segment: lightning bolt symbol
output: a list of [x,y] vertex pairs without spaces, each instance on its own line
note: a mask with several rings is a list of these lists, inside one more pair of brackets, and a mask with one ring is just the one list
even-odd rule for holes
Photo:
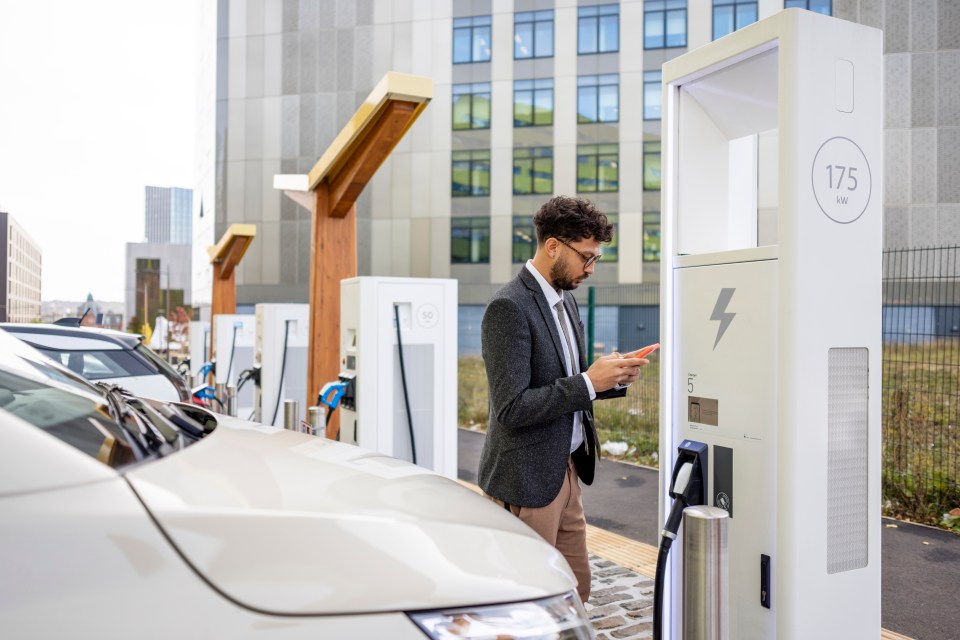
[[736,289],[734,288],[723,288],[720,292],[710,319],[719,322],[718,330],[714,346],[714,350],[736,315],[735,313],[726,312],[726,309],[729,304]]

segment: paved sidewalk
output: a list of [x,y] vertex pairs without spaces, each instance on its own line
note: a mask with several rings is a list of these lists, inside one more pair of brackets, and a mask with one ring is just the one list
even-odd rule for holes
[[593,576],[591,597],[585,607],[597,636],[597,640],[611,640],[646,639],[652,637],[654,580],[597,555],[591,554],[590,561]]

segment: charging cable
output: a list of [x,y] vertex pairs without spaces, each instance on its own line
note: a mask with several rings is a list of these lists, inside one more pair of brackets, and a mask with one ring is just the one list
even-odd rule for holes
[[285,332],[280,373],[278,384],[275,408],[273,414],[273,416],[269,424],[272,426],[275,423],[280,403],[283,386],[286,362],[287,358],[287,350],[290,324],[296,321],[292,319],[285,320]]
[[230,375],[232,372],[232,366],[234,359],[237,337],[238,328],[240,323],[234,323],[232,339],[231,344],[231,348],[226,375],[225,378],[226,383],[230,384]]
[[663,640],[663,614],[664,582],[667,560],[672,543],[676,540],[678,530],[682,520],[683,511],[687,506],[703,504],[705,491],[704,480],[704,472],[700,456],[686,449],[681,449],[673,473],[669,493],[673,501],[670,513],[666,519],[659,548],[655,575],[653,640]]
[[413,464],[417,464],[416,447],[409,397],[407,387],[407,382],[405,372],[403,353],[403,346],[401,338],[400,322],[399,315],[399,303],[393,303],[398,349],[399,361],[404,399],[406,410],[408,429],[410,438],[412,459]]

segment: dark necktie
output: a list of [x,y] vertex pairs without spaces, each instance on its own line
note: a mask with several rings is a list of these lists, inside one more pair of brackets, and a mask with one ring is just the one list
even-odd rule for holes
[[577,351],[573,349],[567,322],[563,301],[561,300],[554,305],[557,311],[560,324],[567,347],[572,369],[572,375],[579,374],[578,359]]

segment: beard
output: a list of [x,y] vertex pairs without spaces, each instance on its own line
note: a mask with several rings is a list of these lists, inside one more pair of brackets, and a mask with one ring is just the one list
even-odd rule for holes
[[550,274],[550,278],[554,286],[561,290],[567,291],[575,289],[579,286],[580,281],[585,278],[586,274],[582,277],[574,277],[569,274],[569,265],[565,257],[560,256],[557,260],[551,267]]

